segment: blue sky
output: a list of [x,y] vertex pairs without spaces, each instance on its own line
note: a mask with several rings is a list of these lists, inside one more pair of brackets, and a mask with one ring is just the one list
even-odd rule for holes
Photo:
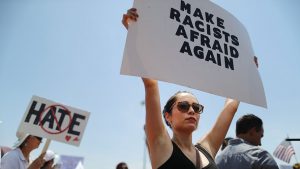
[[[51,149],[59,154],[79,156],[85,156],[84,166],[88,169],[113,169],[119,161],[126,161],[130,168],[143,168],[144,140],[143,126],[144,122],[144,107],[140,104],[144,97],[144,91],[141,78],[120,75],[120,69],[127,31],[121,24],[122,14],[132,6],[133,1],[65,0],[1,0],[0,5],[0,120],[1,145],[11,146],[16,140],[15,132],[32,95],[36,95],[91,112],[90,118],[80,147],[73,146],[53,141],[50,145]],[[264,0],[238,1],[211,0],[231,13],[242,22],[247,29],[250,36],[255,53],[259,59],[259,71],[263,82],[268,104],[268,109],[261,108],[244,103],[241,104],[227,135],[234,137],[234,128],[236,119],[246,113],[253,113],[262,118],[264,122],[265,135],[262,141],[263,147],[272,153],[276,147],[287,135],[291,137],[300,138],[299,114],[300,92],[300,72],[299,35],[300,25],[299,14],[300,0]],[[210,129],[223,105],[224,98],[169,83],[160,82],[162,105],[174,93],[179,90],[191,90],[206,107],[198,129],[194,134],[194,142]],[[300,142],[293,142],[297,157],[300,158]],[[32,154],[33,158],[38,155],[44,144]],[[292,163],[296,162],[293,156]],[[148,162],[147,168],[151,168]]]

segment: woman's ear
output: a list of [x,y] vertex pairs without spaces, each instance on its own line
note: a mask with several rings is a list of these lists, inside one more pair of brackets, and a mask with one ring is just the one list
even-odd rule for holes
[[169,124],[170,126],[172,123],[172,116],[169,112],[165,112],[164,114],[165,118]]

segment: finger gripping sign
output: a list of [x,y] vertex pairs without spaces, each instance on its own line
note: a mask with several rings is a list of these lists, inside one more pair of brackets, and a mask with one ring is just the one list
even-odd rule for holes
[[82,110],[54,102],[37,96],[33,96],[31,100],[23,117],[19,126],[18,132],[30,133],[31,134],[45,138],[62,142],[73,145],[79,146],[83,136],[84,130],[88,121],[90,113]]

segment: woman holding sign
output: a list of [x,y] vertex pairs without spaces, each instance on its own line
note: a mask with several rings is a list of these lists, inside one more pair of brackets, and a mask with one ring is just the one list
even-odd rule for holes
[[[173,131],[173,137],[169,136],[161,117],[161,109],[159,89],[157,81],[152,79],[142,78],[144,84],[145,90],[146,116],[146,125],[145,129],[152,168],[165,169],[197,169],[201,168],[212,169],[217,169],[214,159],[224,139],[232,120],[239,105],[238,101],[230,99],[226,100],[224,107],[210,131],[205,135],[194,145],[192,142],[192,134],[197,128],[200,118],[200,114],[204,111],[204,106],[200,104],[195,96],[188,92],[178,92],[169,99],[163,109],[163,116],[166,123]],[[137,21],[138,15],[136,9],[132,8],[127,11],[127,14],[124,14],[122,22],[127,29],[128,27],[128,21]]]
[[32,151],[37,148],[38,148],[41,142],[42,138],[40,137],[35,136],[23,133],[17,133],[18,139],[17,143],[14,145],[15,149],[11,150],[11,151],[4,155],[1,161],[1,169],[40,169],[45,162],[43,158],[45,154],[45,153],[42,154],[30,164],[29,163],[29,156]]

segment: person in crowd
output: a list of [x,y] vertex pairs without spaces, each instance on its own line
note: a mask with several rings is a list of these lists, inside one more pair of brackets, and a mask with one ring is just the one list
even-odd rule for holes
[[270,153],[260,147],[261,143],[261,139],[264,135],[263,122],[260,118],[252,114],[247,114],[238,119],[236,123],[236,136],[237,138],[230,140],[226,148],[217,156],[216,161],[217,165],[219,169],[240,169],[241,167],[244,169],[280,169]]
[[53,169],[55,168],[54,164],[55,154],[52,150],[47,150],[45,155],[43,159],[45,160],[45,162],[43,166],[42,165],[41,169]]
[[8,152],[12,150],[12,148],[5,146],[0,146],[0,155],[1,153],[0,159]]
[[293,169],[300,169],[300,163],[297,163],[293,165]]
[[228,144],[229,140],[234,139],[231,137],[226,137],[223,141],[221,148],[221,150],[224,150],[225,148]]
[[128,169],[128,167],[126,163],[125,162],[121,162],[117,164],[116,169]]
[[[163,108],[163,116],[166,123],[171,129],[173,133],[172,138],[168,133],[163,122],[161,115],[160,97],[158,83],[156,80],[146,78],[142,78],[145,90],[146,120],[146,126],[145,128],[149,152],[152,168],[165,169],[194,169],[196,168],[217,169],[214,159],[224,139],[233,118],[239,105],[239,101],[231,99],[226,99],[225,104],[211,130],[200,139],[198,141],[195,146],[192,142],[192,134],[197,128],[202,115],[200,115],[204,110],[204,106],[200,104],[197,98],[191,92],[182,91],[175,93],[167,102]],[[137,9],[131,7],[123,17],[122,22],[127,29],[129,21],[137,21],[138,17]]]
[[45,160],[43,158],[45,154],[44,152],[31,163],[29,161],[30,154],[34,149],[38,148],[42,140],[42,138],[28,134],[18,132],[17,134],[18,140],[14,146],[15,148],[4,155],[1,161],[1,169],[40,169],[40,167],[44,165]]

